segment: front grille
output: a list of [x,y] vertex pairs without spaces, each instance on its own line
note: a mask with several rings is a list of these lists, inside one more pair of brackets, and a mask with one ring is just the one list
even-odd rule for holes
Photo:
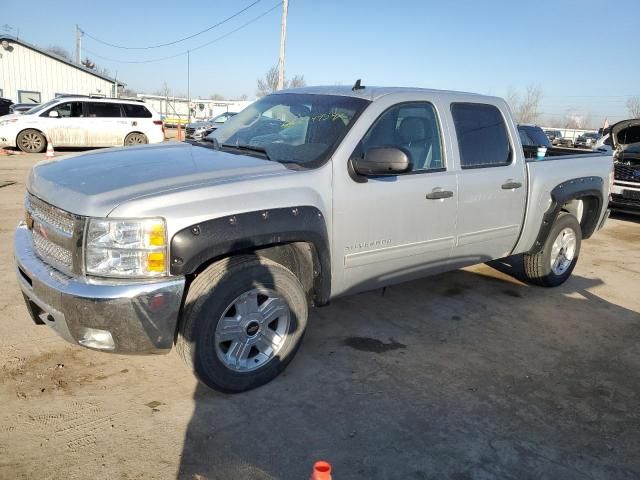
[[34,248],[37,255],[46,262],[54,266],[61,267],[66,270],[70,271],[72,269],[73,259],[72,252],[66,248],[56,244],[40,235],[38,232],[34,231],[32,233]]
[[614,176],[615,180],[640,183],[640,165],[633,166],[620,163],[616,163],[614,167]]
[[196,129],[194,128],[189,127],[185,129],[187,130],[186,131],[187,135],[193,135],[195,133]]
[[75,246],[80,244],[83,226],[83,218],[77,216],[53,206],[28,193],[25,204],[28,213],[31,218],[29,224],[31,230],[34,249],[37,256],[46,263],[68,274],[81,271],[80,258],[80,253]]
[[52,206],[32,195],[27,195],[26,206],[27,209],[34,219],[53,226],[62,232],[70,236],[73,235],[75,222],[75,218],[71,214]]

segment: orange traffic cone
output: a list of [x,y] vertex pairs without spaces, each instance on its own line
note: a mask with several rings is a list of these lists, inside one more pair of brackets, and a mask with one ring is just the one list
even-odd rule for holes
[[312,473],[309,480],[331,480],[331,466],[328,462],[324,461],[316,461],[313,467]]
[[47,143],[46,156],[46,158],[53,158],[55,155],[55,153],[52,142],[50,140],[47,135],[46,139]]

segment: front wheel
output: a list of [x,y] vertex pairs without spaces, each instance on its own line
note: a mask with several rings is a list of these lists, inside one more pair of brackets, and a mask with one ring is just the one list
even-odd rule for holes
[[17,138],[17,145],[20,150],[26,153],[40,153],[44,152],[47,146],[47,142],[45,136],[40,131],[33,129],[28,129],[21,132],[20,133]]
[[296,276],[280,264],[253,256],[245,255],[222,260],[210,265],[191,283],[186,299],[176,344],[178,352],[195,373],[199,380],[210,388],[225,392],[241,392],[257,387],[271,380],[284,370],[299,348],[307,323],[307,301],[302,287]]
[[582,234],[580,225],[573,215],[563,212],[556,220],[552,227],[541,251],[535,254],[524,254],[524,268],[527,279],[532,283],[547,287],[554,287],[562,284],[568,279],[576,265],[580,251]]
[[143,134],[138,132],[134,132],[129,134],[125,137],[124,144],[126,146],[131,146],[136,145],[147,144],[149,139]]

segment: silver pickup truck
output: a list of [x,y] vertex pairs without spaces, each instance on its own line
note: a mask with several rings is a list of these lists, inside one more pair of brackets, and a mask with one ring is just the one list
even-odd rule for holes
[[603,226],[613,173],[611,155],[593,154],[525,159],[516,126],[504,99],[457,92],[404,88],[364,88],[358,83],[353,87],[319,87],[283,91],[264,97],[242,111],[200,143],[173,143],[97,151],[34,166],[27,180],[26,219],[15,232],[17,275],[32,320],[55,328],[66,340],[94,349],[123,353],[165,353],[176,343],[177,350],[203,383],[220,391],[237,392],[253,388],[275,378],[291,360],[300,345],[307,324],[308,306],[323,306],[333,298],[522,253],[527,279],[548,288],[566,282],[578,260],[581,242]]

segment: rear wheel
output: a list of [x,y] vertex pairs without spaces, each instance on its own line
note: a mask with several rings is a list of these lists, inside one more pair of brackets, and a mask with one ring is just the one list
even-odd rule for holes
[[194,371],[199,380],[210,388],[226,392],[239,392],[255,388],[275,378],[293,358],[301,342],[307,324],[307,302],[302,286],[294,274],[280,264],[253,256],[245,255],[223,260],[210,265],[191,283],[185,302],[176,348],[185,361]]
[[40,131],[32,129],[28,129],[19,133],[17,140],[17,145],[20,150],[26,153],[41,153],[45,151],[47,144],[46,138]]
[[143,144],[147,144],[148,142],[146,135],[138,132],[134,132],[129,134],[125,137],[124,144],[126,146],[138,145]]
[[528,280],[536,284],[547,287],[555,287],[565,282],[571,274],[577,262],[581,244],[581,228],[576,218],[568,213],[561,213],[554,224],[541,251],[532,255],[528,254],[524,255],[524,269]]

